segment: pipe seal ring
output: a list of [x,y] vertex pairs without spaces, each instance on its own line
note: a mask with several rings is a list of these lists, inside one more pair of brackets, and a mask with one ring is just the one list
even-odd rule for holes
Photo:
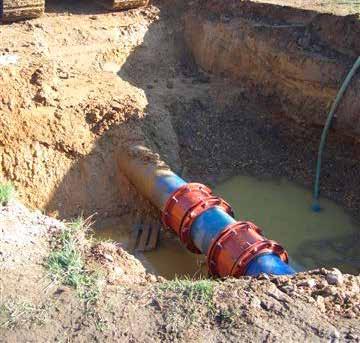
[[214,276],[221,277],[231,276],[238,277],[245,274],[249,262],[254,258],[265,253],[273,253],[277,255],[286,263],[288,263],[288,254],[277,242],[267,239],[262,235],[262,231],[252,222],[238,222],[228,226],[215,238],[209,249],[207,260],[210,274]]
[[212,196],[212,192],[211,189],[200,183],[189,183],[179,188],[170,196],[165,205],[162,214],[162,221],[165,227],[170,228],[175,231],[184,245],[192,252],[200,254],[200,250],[196,247],[192,241],[190,232],[192,224],[198,216],[208,209],[217,206],[221,208],[230,215],[233,216],[233,212],[229,204],[219,197]]
[[202,184],[198,183],[189,183],[182,186],[173,192],[166,202],[166,203],[162,212],[162,221],[165,227],[173,230],[177,233],[179,233],[184,215],[191,208],[200,200],[209,197],[212,193],[211,189]]

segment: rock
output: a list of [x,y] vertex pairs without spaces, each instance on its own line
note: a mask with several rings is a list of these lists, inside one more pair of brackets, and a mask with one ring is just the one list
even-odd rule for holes
[[157,281],[157,277],[155,275],[151,274],[147,274],[146,276],[146,280],[152,283],[158,282]]
[[35,95],[34,100],[36,102],[43,105],[54,106],[56,101],[58,100],[56,92],[54,92],[54,91],[49,85],[43,84],[41,88],[39,89]]
[[332,328],[334,329],[330,332],[330,337],[337,339],[341,338],[340,337],[340,334],[338,330],[336,328]]
[[119,111],[124,109],[124,105],[123,105],[120,103],[116,101],[111,102],[111,105],[110,105],[112,109],[116,110],[114,111]]
[[270,288],[269,286],[269,290],[265,293],[268,295],[272,297],[281,302],[288,302],[288,297],[282,292],[273,284],[272,283]]
[[114,273],[118,278],[123,276],[125,274],[124,270],[120,267],[119,266],[115,266],[113,269]]
[[332,296],[337,294],[337,290],[336,287],[332,286],[327,286],[321,290],[321,294],[325,296]]
[[61,79],[69,79],[69,73],[66,71],[59,69],[58,70],[58,77]]
[[264,273],[260,273],[257,278],[259,280],[270,280],[270,278],[268,274]]
[[354,283],[352,283],[350,288],[350,292],[352,292],[354,294],[359,294],[360,292],[360,288],[358,284]]
[[311,304],[315,303],[315,299],[310,296],[307,296],[306,299],[308,303],[313,303]]
[[343,284],[344,280],[342,273],[337,269],[335,267],[334,269],[326,274],[326,279],[329,284],[339,286]]
[[358,336],[352,332],[350,331],[347,333],[345,338],[350,340],[354,340],[358,339]]
[[287,285],[283,286],[280,286],[279,289],[287,294],[289,294],[295,291],[295,286],[291,285]]
[[165,277],[160,276],[157,276],[157,281],[161,283],[168,281],[164,278]]
[[316,285],[316,281],[313,279],[308,279],[303,281],[296,285],[300,287],[314,288]]

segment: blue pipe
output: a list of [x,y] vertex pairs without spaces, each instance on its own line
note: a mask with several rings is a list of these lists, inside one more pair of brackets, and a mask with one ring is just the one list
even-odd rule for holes
[[264,254],[256,257],[250,262],[248,267],[244,275],[251,276],[256,276],[262,273],[277,275],[290,275],[295,274],[295,270],[288,264],[284,263],[276,254]]
[[174,173],[170,172],[169,174],[165,175],[160,175],[156,177],[155,185],[156,191],[158,194],[159,203],[161,203],[161,208],[159,209],[163,210],[166,203],[170,196],[178,189],[188,183]]
[[191,228],[191,235],[192,239],[196,246],[203,254],[207,254],[211,245],[212,240],[220,234],[227,226],[236,222],[235,219],[218,207],[214,207],[209,209],[201,214],[194,222]]

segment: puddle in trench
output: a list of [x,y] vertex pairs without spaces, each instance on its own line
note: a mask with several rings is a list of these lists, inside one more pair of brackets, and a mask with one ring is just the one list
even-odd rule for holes
[[327,199],[321,199],[320,203],[323,210],[317,214],[311,210],[312,196],[310,191],[284,180],[260,180],[253,177],[238,176],[230,179],[215,188],[214,192],[228,201],[232,206],[237,219],[253,221],[260,227],[267,238],[275,240],[282,244],[288,252],[291,259],[297,269],[313,269],[319,267],[337,267],[345,272],[358,273],[360,269],[360,224],[355,222],[345,211],[342,207]]
[[[214,193],[221,196],[231,204],[236,214],[236,219],[253,221],[262,228],[265,236],[282,244],[287,250],[296,269],[311,269],[319,267],[339,267],[342,271],[357,274],[360,270],[360,225],[354,222],[344,209],[327,199],[321,199],[321,205],[324,209],[319,213],[315,213],[310,209],[311,201],[311,192],[285,180],[271,181],[244,176],[238,176],[230,179],[214,188]],[[205,257],[191,253],[184,248],[175,236],[162,232],[158,248],[152,252],[140,253],[135,254],[143,263],[148,270],[169,279],[179,276],[197,277],[206,275]],[[130,242],[131,229],[134,224],[131,215],[102,222],[97,231],[99,237],[120,242],[126,247]]]
[[[131,252],[141,261],[148,271],[162,276],[168,279],[172,279],[176,277],[190,277],[192,278],[207,277],[207,269],[204,256],[193,254],[186,249],[180,242],[176,235],[169,232],[161,231],[157,249],[149,252]],[[117,242],[121,242],[125,249],[130,245],[131,235],[131,231],[134,224],[134,217],[128,215],[117,218],[111,218],[100,223],[96,229],[97,237],[103,239],[110,239]]]

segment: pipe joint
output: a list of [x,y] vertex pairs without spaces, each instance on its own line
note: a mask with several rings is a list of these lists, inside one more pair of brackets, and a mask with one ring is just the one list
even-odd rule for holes
[[176,190],[169,198],[165,205],[162,215],[162,220],[165,226],[175,231],[184,245],[192,252],[200,254],[201,252],[194,244],[191,237],[191,227],[194,221],[204,212],[210,208],[219,207],[232,216],[234,215],[229,204],[219,197],[212,196],[212,192],[211,189],[202,184],[196,183],[189,183]]
[[210,273],[214,276],[221,277],[229,276],[238,277],[244,275],[250,262],[257,256],[265,254],[276,254],[283,262],[288,263],[288,254],[277,242],[267,239],[262,235],[262,231],[254,224],[250,222],[237,222],[230,225],[221,232],[213,241],[208,252],[208,264]]

